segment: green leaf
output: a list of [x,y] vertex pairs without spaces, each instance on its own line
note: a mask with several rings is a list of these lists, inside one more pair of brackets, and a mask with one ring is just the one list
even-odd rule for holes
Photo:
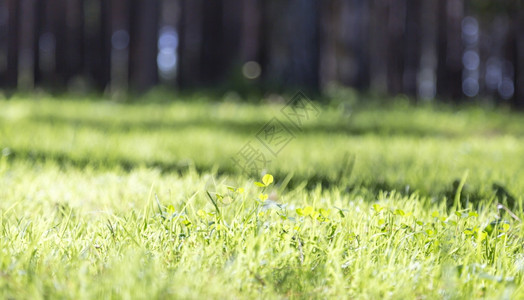
[[261,187],[265,187],[267,186],[262,183],[260,182],[255,182],[255,185]]
[[305,216],[311,215],[314,211],[313,207],[311,206],[306,206],[303,210]]
[[339,208],[335,206],[334,206],[338,211],[340,216],[343,218],[345,218],[344,209]]
[[400,209],[396,209],[394,212],[395,215],[404,216],[405,214],[405,212],[404,211]]
[[175,213],[175,209],[173,205],[169,205],[167,208],[167,212],[168,214],[172,214]]
[[331,211],[332,210],[328,210],[321,208],[320,210],[319,208],[319,213],[320,213],[322,217],[327,218],[329,215]]
[[313,214],[314,210],[312,206],[307,206],[304,208],[300,208],[296,209],[297,214],[301,216],[308,216]]
[[205,218],[207,215],[207,214],[204,210],[200,209],[197,211],[197,216],[201,218]]
[[488,233],[485,231],[480,231],[479,229],[478,233],[478,237],[477,238],[481,241],[482,241],[487,238]]
[[374,210],[378,213],[384,209],[385,208],[378,204],[373,204],[373,206],[372,206]]

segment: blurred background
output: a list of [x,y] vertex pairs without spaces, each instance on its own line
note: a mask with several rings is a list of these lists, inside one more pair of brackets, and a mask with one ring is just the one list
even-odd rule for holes
[[329,0],[325,1],[305,0],[212,0],[0,0],[0,88],[6,92],[41,90],[59,92],[141,93],[159,85],[174,89],[213,89],[235,91],[242,95],[251,91],[277,91],[301,88],[307,91],[321,93],[333,87],[348,87],[358,91],[394,95],[405,95],[421,101],[435,99],[468,102],[472,98],[507,104],[517,108],[524,108],[524,6],[521,0],[486,1],[444,0],[409,1],[405,0]]

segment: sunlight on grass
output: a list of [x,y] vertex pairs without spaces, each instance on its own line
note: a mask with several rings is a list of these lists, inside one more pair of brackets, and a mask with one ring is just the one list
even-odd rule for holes
[[0,102],[0,297],[5,298],[309,298],[481,298],[524,298],[523,208],[524,180],[522,173],[524,152],[522,116],[471,109],[457,113],[431,108],[384,109],[373,107],[355,109],[349,117],[327,105],[317,123],[311,124],[271,163],[270,174],[245,176],[228,160],[279,107],[251,105],[190,103],[128,104],[20,99]]

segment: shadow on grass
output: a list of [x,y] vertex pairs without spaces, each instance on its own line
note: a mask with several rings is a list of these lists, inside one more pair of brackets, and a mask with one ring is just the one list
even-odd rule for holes
[[[284,188],[286,190],[292,190],[296,188],[305,188],[309,190],[313,190],[320,186],[324,189],[336,188],[344,191],[349,194],[355,193],[359,194],[364,193],[370,195],[369,199],[376,199],[377,194],[394,191],[403,196],[409,196],[413,194],[434,199],[438,201],[446,201],[447,207],[453,207],[459,180],[455,180],[444,188],[436,188],[432,190],[421,190],[413,185],[413,189],[405,189],[410,183],[399,182],[393,183],[379,179],[357,184],[350,182],[352,164],[350,158],[347,161],[336,166],[333,174],[325,174],[319,173],[309,174],[305,173],[293,174]],[[35,164],[52,162],[64,169],[71,168],[82,169],[88,167],[98,170],[104,170],[111,171],[117,169],[128,172],[140,167],[153,168],[157,169],[163,174],[177,174],[182,176],[188,172],[193,171],[199,174],[207,173],[216,170],[216,176],[237,176],[242,175],[240,170],[234,165],[217,166],[202,164],[190,164],[186,161],[170,163],[155,160],[143,162],[139,162],[123,158],[100,159],[78,158],[72,157],[66,153],[51,153],[32,150],[28,151],[11,149],[11,153],[8,157],[8,162],[23,161]],[[517,205],[517,201],[510,191],[499,183],[493,183],[493,193],[484,195],[479,193],[475,187],[465,185],[460,196],[460,202],[464,208],[471,203],[474,207],[483,199],[488,199],[505,204],[512,209]],[[285,179],[289,174],[283,170],[273,172],[276,178]],[[258,179],[257,175],[253,175],[246,178]]]
[[[109,119],[96,120],[94,119],[80,119],[71,117],[55,116],[32,116],[30,120],[39,123],[88,128],[101,131],[105,131],[128,132],[134,130],[152,131],[169,129],[170,130],[182,130],[197,127],[208,128],[216,130],[221,129],[232,132],[245,135],[256,134],[262,127],[266,123],[258,121],[231,120],[194,119],[181,121],[179,120],[161,120],[133,122],[134,121],[116,121]],[[378,124],[360,125],[354,124],[349,120],[343,123],[343,122],[331,124],[310,124],[301,128],[300,134],[330,134],[363,135],[371,134],[380,135],[386,135],[390,136],[394,135],[420,137],[434,136],[451,138],[459,136],[456,132],[441,130],[434,128],[422,128],[415,126],[409,126],[405,124]],[[292,128],[292,124],[287,123],[286,125]]]

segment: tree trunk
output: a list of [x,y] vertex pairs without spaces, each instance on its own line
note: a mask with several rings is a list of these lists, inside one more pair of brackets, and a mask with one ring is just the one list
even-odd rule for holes
[[55,42],[55,49],[54,84],[58,87],[62,87],[66,84],[68,79],[66,74],[68,74],[67,44],[66,17],[65,0],[49,0],[47,8],[49,12],[51,25],[51,32],[53,33]]
[[[405,40],[404,63],[405,61],[403,79],[403,92],[410,96],[417,97],[417,75],[419,70],[421,55],[421,36],[420,32],[422,23],[421,20],[421,7],[422,3],[419,1],[408,2],[406,9]],[[429,20],[425,20],[427,23]]]
[[437,59],[437,44],[438,18],[437,9],[438,3],[442,0],[429,0],[421,2],[421,17],[422,21],[420,24],[420,42],[421,46],[420,61],[420,69],[417,75],[417,94],[421,99],[432,100],[436,95],[436,81]]
[[[223,20],[222,31],[223,31],[222,38],[222,52],[223,50],[222,58],[224,67],[220,75],[221,77],[226,78],[230,77],[232,75],[231,71],[236,69],[236,68],[241,62],[240,55],[241,57],[242,42],[243,26],[245,25],[243,15],[245,8],[249,3],[248,1],[227,0],[223,0],[223,11],[222,16]],[[256,30],[254,36],[256,39]],[[252,3],[252,5],[256,5],[256,3]]]
[[86,0],[84,14],[85,22],[85,59],[85,70],[96,88],[103,90],[107,87],[110,81],[110,59],[111,47],[110,42],[111,38],[108,24],[109,4],[107,0]]
[[290,0],[286,1],[272,1],[264,8],[269,11],[263,14],[266,19],[264,23],[268,25],[265,36],[267,44],[267,65],[263,66],[266,70],[265,79],[270,81],[278,87],[298,87],[316,91],[319,87],[319,63],[320,59],[319,36],[319,13],[320,9],[319,2],[312,0]]
[[463,49],[461,33],[462,31],[461,26],[464,10],[464,5],[463,0],[443,0],[439,2],[438,12],[439,16],[438,39],[438,57],[437,80],[437,92],[441,97],[450,98],[456,101],[463,97],[462,88],[462,61]]
[[125,92],[128,88],[129,66],[129,44],[130,40],[129,27],[129,0],[111,0],[111,14],[110,18],[111,34],[111,78],[110,85],[112,95],[118,98],[121,93]]
[[45,18],[45,1],[37,1],[35,8],[36,12],[35,13],[35,18],[33,26],[33,33],[34,33],[33,37],[35,44],[33,51],[33,58],[34,62],[33,71],[34,82],[35,86],[42,84],[42,78],[40,70],[41,69],[40,62],[40,50],[41,42],[40,37],[44,34],[45,26],[44,20]]
[[84,51],[83,43],[84,41],[84,25],[83,18],[84,14],[83,9],[83,0],[65,0],[66,10],[66,18],[65,22],[66,24],[65,37],[66,41],[65,48],[66,56],[65,61],[66,65],[63,76],[68,83],[77,76],[83,75]]
[[389,3],[387,27],[388,36],[387,41],[388,45],[387,60],[387,72],[388,92],[393,95],[401,93],[403,89],[404,59],[405,36],[404,35],[406,19],[406,0],[398,0],[394,1],[390,1]]
[[0,88],[2,88],[6,81],[8,58],[7,60],[8,48],[8,32],[9,28],[8,24],[9,18],[9,12],[8,7],[7,0],[0,0]]
[[290,6],[290,22],[287,28],[296,30],[289,32],[290,48],[290,55],[289,60],[291,61],[289,83],[312,91],[318,90],[319,86],[319,6],[318,2],[314,0],[293,0]]
[[371,60],[370,65],[371,89],[378,92],[383,93],[387,92],[388,82],[388,54],[389,50],[388,47],[387,22],[384,21],[388,19],[388,6],[386,0],[377,0],[372,2],[371,11],[370,36],[370,50]]
[[262,28],[261,27],[262,6],[259,0],[246,0],[243,2],[242,21],[242,33],[240,48],[240,57],[242,62],[253,61],[257,61],[260,63],[260,42]]
[[158,72],[156,59],[158,51],[157,45],[158,43],[158,26],[159,4],[158,0],[133,0],[131,4],[132,8],[130,30],[131,34],[130,73],[130,81],[132,89],[141,92],[145,91],[155,85],[158,81]]
[[19,51],[18,62],[18,88],[19,88],[25,91],[32,90],[34,86],[34,59],[35,43],[34,36],[35,38],[34,30],[35,10],[36,4],[35,0],[21,0],[20,23]]
[[524,6],[520,1],[518,7],[514,21],[514,49],[515,47],[513,63],[514,67],[514,85],[515,89],[514,94],[512,101],[513,107],[522,110],[524,109]]
[[368,2],[360,0],[342,1],[338,0],[336,1],[330,1],[329,14],[324,14],[324,27],[327,32],[322,35],[323,39],[321,43],[328,46],[323,48],[329,52],[323,53],[323,59],[332,70],[329,72],[333,78],[332,81],[361,90],[366,90],[369,86],[369,11]]
[[338,53],[339,45],[341,43],[340,38],[341,9],[341,0],[330,0],[321,2],[321,27],[320,66],[320,83],[322,90],[334,84],[335,85],[339,84],[338,72],[339,66],[341,63]]
[[178,59],[179,63],[177,79],[180,87],[187,87],[196,86],[199,82],[200,77],[201,63],[202,31],[202,10],[203,0],[181,0],[181,17],[179,23],[179,36]]
[[7,61],[4,78],[1,83],[4,87],[8,88],[13,89],[17,87],[18,78],[18,74],[19,32],[19,22],[20,2],[17,0],[6,0],[7,14]]

